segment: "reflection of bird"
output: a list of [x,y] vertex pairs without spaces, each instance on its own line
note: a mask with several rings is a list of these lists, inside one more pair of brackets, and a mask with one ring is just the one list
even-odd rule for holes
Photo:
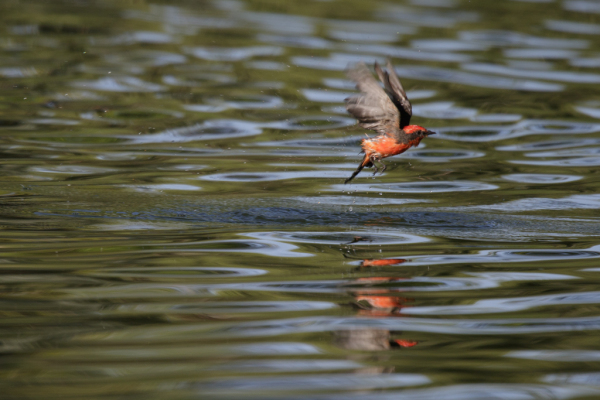
[[[363,139],[361,146],[365,155],[364,159],[353,174],[344,183],[350,182],[365,167],[375,167],[374,175],[380,170],[382,174],[387,167],[380,161],[384,158],[402,153],[413,146],[417,146],[423,138],[434,133],[420,126],[409,124],[412,113],[412,107],[400,82],[389,60],[387,66],[387,71],[381,69],[377,62],[374,66],[375,71],[383,83],[383,88],[379,85],[363,62],[346,72],[350,78],[357,83],[356,87],[363,93],[345,99],[347,111],[357,119],[362,127],[376,131],[379,135],[374,138]],[[375,164],[380,163],[380,168]]]

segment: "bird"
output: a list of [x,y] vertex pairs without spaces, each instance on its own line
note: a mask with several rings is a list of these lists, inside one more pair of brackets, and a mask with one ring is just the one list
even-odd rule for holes
[[348,77],[356,83],[356,88],[362,93],[345,98],[346,110],[357,119],[360,126],[378,133],[377,137],[363,139],[361,143],[362,151],[365,155],[362,162],[349,178],[345,180],[345,184],[351,181],[366,167],[375,167],[374,176],[377,172],[384,173],[386,166],[381,159],[403,153],[413,146],[417,147],[423,138],[436,133],[417,125],[409,125],[412,114],[412,107],[390,61],[387,59],[386,70],[382,69],[376,61],[374,65],[374,70],[383,84],[383,87],[377,82],[365,64],[361,62],[346,70]]

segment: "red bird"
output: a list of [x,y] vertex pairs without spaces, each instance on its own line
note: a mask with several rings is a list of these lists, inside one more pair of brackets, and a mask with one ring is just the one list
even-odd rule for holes
[[[386,168],[381,159],[402,153],[414,146],[418,146],[422,139],[434,133],[418,125],[409,125],[412,114],[412,106],[389,60],[387,64],[387,71],[381,69],[376,61],[374,68],[384,87],[380,86],[364,63],[359,63],[353,68],[347,71],[348,77],[356,82],[356,87],[363,93],[345,99],[347,111],[354,116],[362,127],[376,131],[379,135],[374,138],[363,139],[361,146],[365,155],[364,159],[355,171],[344,183],[350,182],[365,167],[375,167],[374,176],[379,170],[382,174]],[[380,164],[379,168],[376,163]]]

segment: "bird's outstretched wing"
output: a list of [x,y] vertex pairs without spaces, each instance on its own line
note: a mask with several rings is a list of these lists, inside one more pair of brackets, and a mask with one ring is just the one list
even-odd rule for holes
[[386,66],[388,71],[383,71],[379,66],[377,62],[375,62],[375,70],[383,84],[386,92],[400,112],[400,128],[404,128],[405,126],[409,125],[412,114],[412,106],[396,73],[389,59]]
[[362,93],[345,99],[347,111],[355,117],[364,128],[375,130],[381,134],[389,133],[402,128],[409,123],[412,112],[412,108],[389,60],[387,65],[388,71],[382,71],[377,62],[374,68],[384,84],[384,89],[380,86],[364,63],[360,63],[347,71],[348,77],[356,82],[357,89]]

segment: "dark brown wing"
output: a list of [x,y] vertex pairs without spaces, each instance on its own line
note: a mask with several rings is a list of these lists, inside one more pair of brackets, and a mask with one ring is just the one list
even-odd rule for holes
[[388,71],[383,71],[376,61],[375,64],[375,70],[384,85],[385,91],[400,112],[400,128],[404,128],[405,126],[409,125],[412,114],[412,106],[400,82],[390,61],[388,59],[386,67]]
[[375,79],[364,63],[359,63],[353,68],[348,70],[347,74],[349,78],[356,82],[357,89],[362,93],[345,99],[347,111],[357,119],[362,127],[374,130],[381,134],[398,131],[400,124],[400,112],[390,96],[384,90]]

